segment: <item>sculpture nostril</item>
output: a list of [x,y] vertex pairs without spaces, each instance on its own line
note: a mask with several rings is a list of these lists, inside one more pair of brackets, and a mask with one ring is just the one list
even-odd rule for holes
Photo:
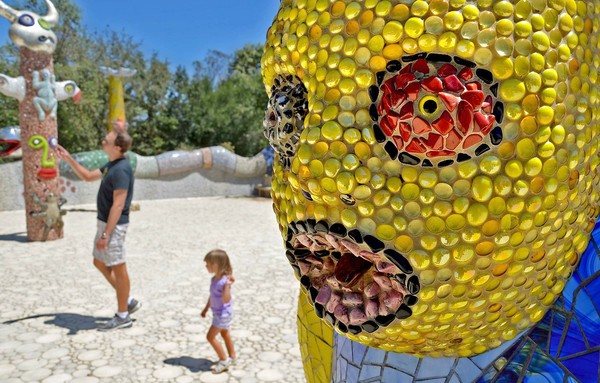
[[292,76],[280,77],[274,80],[274,84],[271,90],[272,94],[268,103],[263,124],[265,137],[267,137],[271,145],[279,155],[279,160],[285,167],[288,162],[287,159],[295,154],[297,149],[300,135],[304,127],[304,120],[308,112],[307,105],[307,91],[304,85],[300,79]]
[[272,112],[271,111],[268,118],[270,127],[271,126],[275,126],[277,122],[277,117],[276,113]]
[[47,39],[47,37],[45,36],[41,36],[37,39],[41,42],[45,42]]

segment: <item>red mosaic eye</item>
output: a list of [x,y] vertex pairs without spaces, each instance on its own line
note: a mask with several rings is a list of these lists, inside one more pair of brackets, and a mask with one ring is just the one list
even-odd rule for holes
[[504,110],[503,104],[496,100],[498,84],[490,80],[489,71],[475,70],[476,64],[444,55],[434,54],[429,61],[426,56],[404,57],[405,64],[395,61],[388,62],[387,71],[377,73],[378,83],[369,89],[369,94],[373,103],[370,110],[371,118],[375,121],[374,130],[376,137],[391,157],[409,165],[434,166],[441,167],[468,160],[489,150],[491,145],[499,145],[503,138],[502,129],[496,125],[502,122]]

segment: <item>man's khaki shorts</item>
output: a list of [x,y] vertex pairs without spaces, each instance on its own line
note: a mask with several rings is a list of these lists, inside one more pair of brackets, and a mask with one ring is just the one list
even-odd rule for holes
[[128,224],[117,225],[109,238],[108,249],[100,251],[96,247],[96,243],[105,230],[107,224],[99,220],[97,222],[97,231],[93,245],[93,254],[94,258],[102,262],[108,267],[115,266],[126,262],[125,255],[126,255],[125,246],[125,238],[128,226]]

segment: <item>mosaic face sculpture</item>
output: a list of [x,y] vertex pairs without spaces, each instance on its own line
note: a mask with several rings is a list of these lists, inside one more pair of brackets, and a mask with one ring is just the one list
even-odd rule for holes
[[[285,242],[287,256],[317,316],[330,323],[337,332],[368,346],[421,356],[471,356],[498,347],[542,319],[562,291],[584,251],[598,214],[598,66],[598,40],[600,1],[552,0],[470,0],[388,1],[284,0],[269,32],[262,63],[264,81],[271,97],[265,119],[265,132],[277,154],[273,180],[274,208]],[[297,143],[272,133],[281,131],[299,135]],[[304,114],[287,107],[308,103]],[[306,88],[306,97],[288,90],[302,87]]]
[[34,135],[28,140],[28,144],[32,149],[37,150],[42,150],[43,152],[41,159],[41,168],[36,175],[41,179],[52,179],[57,177],[58,173],[56,169],[56,161],[52,154],[51,154],[49,150],[51,146],[54,147],[56,146],[57,142],[56,138],[52,138],[49,143],[43,136],[39,135]]

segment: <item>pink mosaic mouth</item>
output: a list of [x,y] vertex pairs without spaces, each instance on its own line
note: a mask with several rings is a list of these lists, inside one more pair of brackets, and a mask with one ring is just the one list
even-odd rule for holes
[[489,71],[482,69],[474,69],[476,65],[463,59],[437,54],[422,54],[403,58],[405,65],[396,60],[387,64],[387,72],[378,72],[378,85],[370,86],[369,93],[373,103],[370,110],[371,117],[376,124],[374,130],[380,143],[385,143],[384,147],[391,157],[409,165],[436,166],[442,167],[451,165],[455,160],[461,162],[482,154],[491,149],[490,145],[498,145],[503,139],[502,129],[495,125],[503,120],[504,104],[496,100],[498,85]]
[[307,290],[318,316],[327,320],[343,332],[350,332],[356,334],[362,331],[373,332],[379,328],[388,326],[396,319],[403,319],[413,315],[410,307],[417,302],[416,295],[420,287],[417,276],[406,277],[412,273],[412,267],[402,255],[391,249],[384,249],[383,243],[372,236],[362,236],[358,230],[347,231],[341,224],[329,225],[323,221],[308,220],[291,224],[288,230],[287,255],[302,284]]

